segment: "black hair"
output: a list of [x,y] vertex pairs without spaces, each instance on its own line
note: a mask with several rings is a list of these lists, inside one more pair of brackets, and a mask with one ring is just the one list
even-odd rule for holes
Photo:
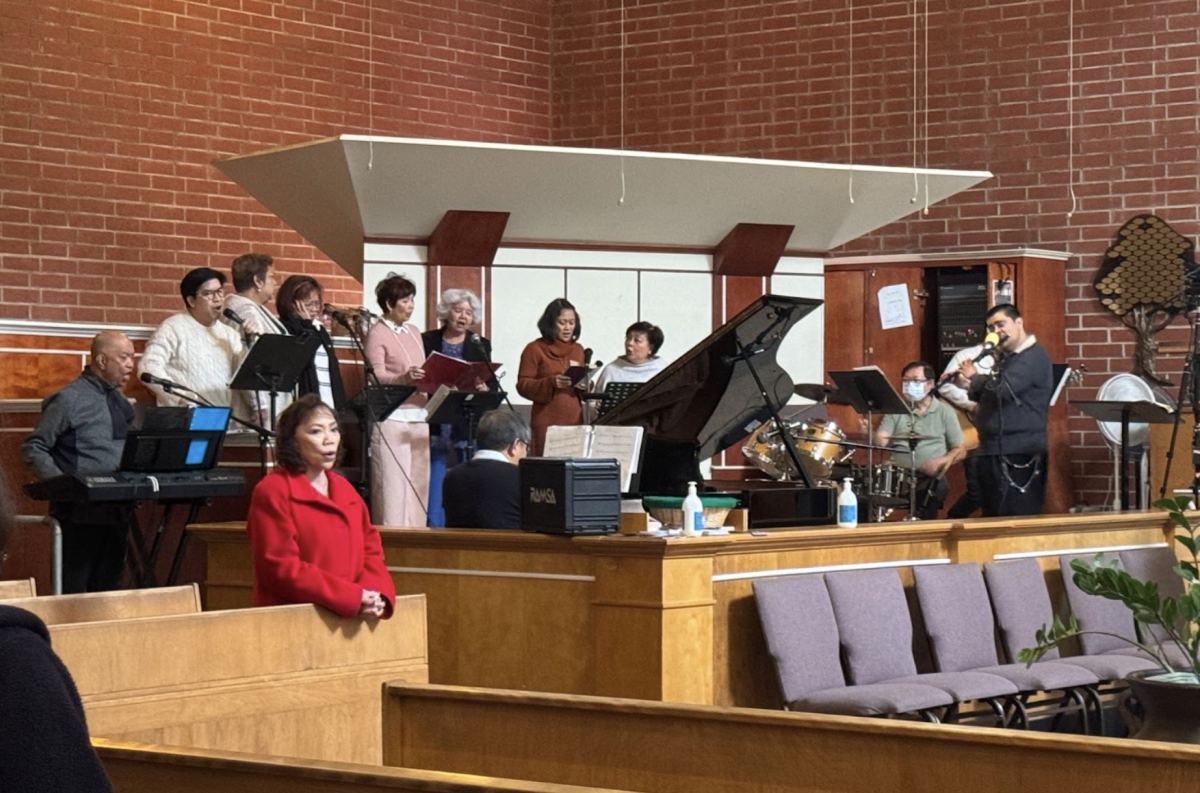
[[996,305],[987,312],[986,316],[986,320],[990,320],[995,314],[1002,313],[1008,318],[1015,321],[1022,317],[1015,305],[1006,303]]
[[196,297],[203,284],[215,278],[223,287],[226,282],[226,278],[224,274],[214,269],[206,267],[200,267],[189,271],[180,282],[180,292],[186,307],[188,303],[188,298]]
[[405,298],[415,295],[416,287],[412,281],[403,276],[393,274],[377,284],[375,291],[378,304],[385,314],[391,311],[395,304]]
[[634,333],[642,333],[646,335],[650,348],[651,356],[656,355],[664,340],[664,335],[662,330],[657,326],[645,321],[639,321],[631,325],[626,331],[626,338]]
[[569,310],[575,313],[575,327],[571,341],[577,341],[581,334],[581,320],[579,314],[574,305],[564,298],[557,298],[549,303],[537,323],[542,339],[547,342],[553,342],[556,338],[556,322],[563,311]]
[[904,366],[901,373],[903,373],[915,368],[921,368],[924,380],[931,381],[935,379],[936,373],[933,367],[925,361],[918,360],[910,362]]
[[[336,413],[333,408],[323,402],[317,394],[311,393],[301,397],[288,406],[279,416],[276,428],[276,465],[292,473],[303,473],[306,469],[306,464],[300,452],[296,435],[299,429],[312,414],[324,410],[336,418]],[[339,446],[339,460],[343,449]]]

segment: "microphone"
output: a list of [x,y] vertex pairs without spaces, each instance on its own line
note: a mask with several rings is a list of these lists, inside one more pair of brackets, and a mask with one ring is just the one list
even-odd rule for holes
[[988,357],[994,357],[994,351],[996,347],[1000,342],[998,334],[991,332],[986,335],[982,345],[982,351],[973,359],[972,363],[977,363]]
[[243,329],[247,341],[251,341],[260,334],[251,331],[245,330],[245,320],[232,309],[227,307],[223,311],[223,316]]
[[364,307],[352,308],[341,308],[329,303],[325,303],[323,307],[323,312],[345,327],[350,328],[352,323],[361,322],[369,322],[379,317]]
[[593,354],[593,350],[590,348],[585,348],[584,352],[584,356],[583,365],[587,366],[591,365],[591,361]]
[[139,377],[140,381],[146,384],[157,385],[168,391],[174,388],[178,388],[184,390],[189,390],[172,381],[155,376],[147,372],[142,372]]

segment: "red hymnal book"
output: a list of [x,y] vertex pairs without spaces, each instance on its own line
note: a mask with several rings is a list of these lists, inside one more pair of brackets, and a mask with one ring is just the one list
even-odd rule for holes
[[484,362],[469,362],[448,356],[438,352],[433,352],[422,366],[425,372],[425,377],[415,383],[416,387],[423,392],[431,394],[444,384],[453,390],[464,391],[477,389],[479,383],[485,383],[490,380],[495,370],[500,368],[500,364]]

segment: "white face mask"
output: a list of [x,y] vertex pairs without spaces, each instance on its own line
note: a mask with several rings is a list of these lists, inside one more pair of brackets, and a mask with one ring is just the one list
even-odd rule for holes
[[903,394],[913,402],[918,402],[926,396],[925,385],[924,383],[907,382],[903,384]]

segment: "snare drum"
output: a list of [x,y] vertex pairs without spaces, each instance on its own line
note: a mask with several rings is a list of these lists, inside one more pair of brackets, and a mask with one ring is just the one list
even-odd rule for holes
[[[908,468],[886,463],[871,466],[870,491],[869,495],[877,499],[886,500],[893,500],[907,504],[909,499],[910,487],[908,479]],[[868,489],[867,465],[852,465],[852,472],[857,492],[861,497]]]
[[742,453],[755,467],[772,478],[778,480],[784,478],[784,471],[789,471],[791,467],[785,464],[786,451],[779,439],[779,433],[769,424],[765,424],[752,437],[750,442],[742,447]]
[[796,448],[806,472],[812,477],[818,479],[830,479],[834,465],[842,455],[840,443],[846,436],[832,420],[814,419],[799,426],[799,432],[792,431]]

